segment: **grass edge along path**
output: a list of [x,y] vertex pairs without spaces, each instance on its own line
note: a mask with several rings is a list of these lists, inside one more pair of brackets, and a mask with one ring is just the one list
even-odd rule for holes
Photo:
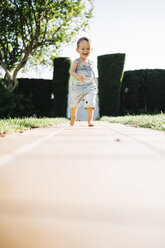
[[34,118],[30,117],[32,118],[25,118],[19,119],[21,118],[16,118],[0,119],[0,137],[4,137],[6,134],[10,134],[15,132],[19,132],[21,133],[26,130],[28,129],[41,127],[50,126],[54,126],[54,125],[66,123],[69,120],[66,118]]
[[112,123],[118,123],[126,125],[130,125],[134,127],[138,127],[149,128],[156,130],[165,131],[165,114],[157,114],[155,115],[131,115],[114,117],[104,116],[99,120],[104,121],[106,121]]

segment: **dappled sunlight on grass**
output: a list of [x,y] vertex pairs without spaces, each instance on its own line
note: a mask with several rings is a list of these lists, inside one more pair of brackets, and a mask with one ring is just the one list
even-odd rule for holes
[[17,118],[10,118],[8,119],[1,119],[0,122],[0,134],[3,135],[7,133],[12,133],[18,131],[25,130],[30,128],[34,128],[48,126],[53,126],[57,124],[61,124],[66,122],[69,121],[65,118],[25,118],[21,119]]
[[147,128],[151,128],[157,130],[165,131],[165,114],[159,114],[155,115],[129,115],[125,116],[113,117],[104,116],[100,119],[103,121],[107,121],[111,123],[118,123],[130,125]]

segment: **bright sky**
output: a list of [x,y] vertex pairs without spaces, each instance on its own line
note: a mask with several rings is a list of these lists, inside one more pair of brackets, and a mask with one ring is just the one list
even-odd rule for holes
[[[95,5],[94,16],[91,20],[90,29],[85,33],[81,33],[77,38],[84,36],[91,38],[93,50],[89,58],[94,61],[95,67],[94,69],[97,76],[97,56],[105,54],[118,53],[125,53],[126,57],[124,71],[128,70],[143,69],[154,69],[156,68],[165,69],[165,0],[94,0]],[[75,45],[68,45],[60,55],[66,57],[70,57],[73,61],[78,55],[75,50],[76,48],[76,42]],[[38,70],[35,75],[28,73],[24,74],[23,77],[33,77],[52,78],[52,72],[46,69],[44,70]],[[19,75],[19,77],[23,75]]]
[[[91,37],[93,50],[90,57],[95,62],[95,71],[97,71],[97,56],[105,54],[118,53],[125,53],[126,57],[124,70],[147,69],[145,68],[151,69],[156,68],[165,69],[165,13],[164,15],[165,7],[165,0],[94,0],[95,4],[94,17],[91,21],[90,30],[86,33],[81,34]],[[75,51],[76,43],[74,48],[73,46],[64,49],[62,56],[69,56],[72,60],[78,55]]]

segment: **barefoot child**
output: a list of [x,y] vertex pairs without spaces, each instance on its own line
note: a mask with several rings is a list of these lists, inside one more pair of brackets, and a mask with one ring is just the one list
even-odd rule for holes
[[80,57],[74,60],[70,70],[70,74],[72,78],[71,95],[71,104],[70,104],[72,116],[70,123],[73,126],[76,120],[77,113],[77,109],[81,101],[83,101],[83,105],[86,110],[88,119],[88,126],[94,126],[93,119],[93,112],[95,108],[96,90],[95,76],[93,71],[92,68],[92,63],[88,58],[89,55],[92,50],[89,38],[83,37],[78,40],[77,45],[76,51],[79,53]]

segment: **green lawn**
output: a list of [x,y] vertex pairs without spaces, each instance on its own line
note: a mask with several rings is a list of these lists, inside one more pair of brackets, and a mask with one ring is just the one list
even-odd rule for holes
[[[21,119],[17,118],[12,119],[11,118],[7,119],[1,119],[0,122],[0,135],[1,137],[5,136],[5,134],[9,133],[18,132],[22,132],[25,130],[32,128],[42,127],[47,126],[52,126],[68,122],[68,118],[39,118],[41,119],[35,118],[25,118]],[[130,125],[134,126],[139,127],[151,128],[157,130],[165,131],[165,114],[159,114],[157,115],[140,115],[134,116],[129,115],[125,116],[113,117],[104,116],[99,120],[104,121],[106,121],[112,123],[118,123]]]
[[0,135],[3,136],[7,133],[11,133],[19,131],[21,132],[28,129],[33,128],[48,126],[51,126],[64,123],[68,121],[66,118],[39,118],[41,119],[35,118],[22,118],[24,119],[15,118],[13,119],[11,118],[7,119],[0,119]]
[[113,117],[104,116],[99,120],[106,121],[107,121],[111,123],[119,123],[123,124],[132,125],[138,127],[151,128],[157,130],[165,131],[165,114],[158,114],[156,115],[129,115],[125,116]]

